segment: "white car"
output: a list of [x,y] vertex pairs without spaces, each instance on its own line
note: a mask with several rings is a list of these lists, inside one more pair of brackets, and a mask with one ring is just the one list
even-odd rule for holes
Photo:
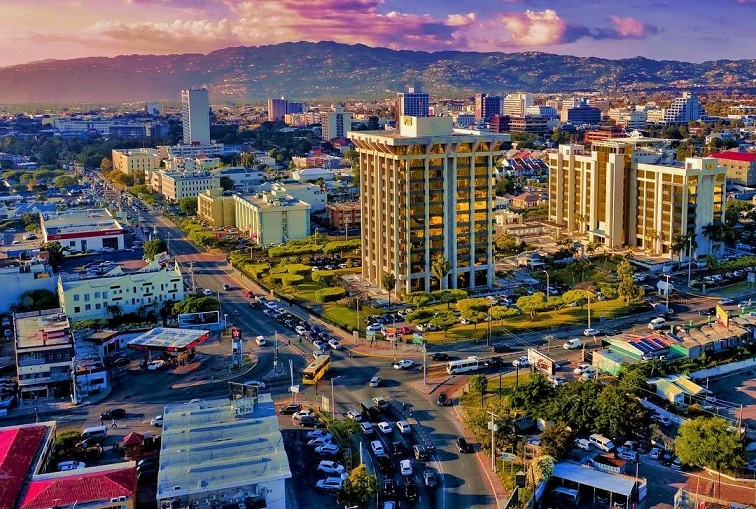
[[307,331],[307,330],[304,326],[300,325],[299,325],[295,327],[295,331],[299,336],[304,335]]
[[343,484],[343,480],[339,477],[329,477],[329,478],[318,480],[316,484],[316,489],[335,493],[341,491]]
[[396,361],[393,365],[394,369],[401,370],[409,369],[415,365],[414,361],[410,359],[402,359],[398,361]]
[[417,331],[422,332],[431,331],[433,331],[437,330],[437,327],[431,324],[420,324],[416,326]]
[[587,439],[581,438],[577,438],[574,442],[577,447],[584,450],[590,450],[591,448],[591,444]]
[[375,323],[368,325],[366,328],[367,331],[378,332],[382,330],[383,329],[383,325],[376,323]]
[[345,467],[340,464],[330,460],[322,460],[318,465],[317,470],[324,473],[329,474],[341,474],[345,472]]
[[331,444],[332,442],[330,437],[318,437],[312,439],[307,442],[307,446],[313,447],[317,447],[328,444]]
[[372,387],[376,388],[380,386],[382,380],[380,376],[375,376],[373,377],[372,377],[369,383],[369,386]]
[[595,336],[600,334],[600,332],[598,329],[592,328],[588,328],[584,330],[584,336]]
[[522,356],[517,359],[515,359],[512,363],[513,366],[518,367],[526,367],[530,366],[530,362],[527,357],[528,356]]
[[166,362],[163,360],[153,360],[148,363],[147,368],[149,370],[159,370],[166,366]]
[[315,416],[314,412],[311,410],[300,410],[292,415],[292,419],[295,420],[299,420],[303,418],[303,417],[308,418],[314,418]]
[[316,348],[312,353],[313,358],[316,359],[318,358],[326,355],[326,353],[322,350],[318,348]]
[[338,340],[332,339],[328,340],[328,344],[331,348],[335,350],[339,350],[343,348],[341,344]]
[[245,387],[246,386],[254,386],[261,390],[267,388],[267,386],[264,382],[260,381],[252,380],[250,381],[244,382]]
[[315,448],[315,453],[320,455],[321,454],[325,455],[326,454],[330,454],[332,455],[340,453],[340,448],[337,444],[328,443]]
[[408,422],[406,421],[401,420],[396,422],[396,426],[400,433],[405,434],[410,434],[411,432],[411,428]]
[[305,435],[309,438],[316,438],[323,437],[332,438],[332,434],[328,431],[323,429],[318,429],[310,431]]
[[392,429],[389,423],[384,421],[377,423],[377,426],[382,433],[390,435],[392,433]]
[[405,459],[400,461],[399,466],[400,464],[400,471],[401,475],[407,476],[411,476],[413,472],[412,469],[412,464],[411,460],[407,459]]
[[385,456],[385,451],[381,442],[377,440],[370,442],[370,446],[373,452],[376,456]]
[[362,422],[361,425],[361,429],[363,434],[367,435],[371,435],[375,434],[375,428],[372,423],[368,422]]
[[255,339],[256,344],[259,346],[264,346],[267,344],[267,340],[262,336],[257,336]]
[[734,304],[734,300],[730,298],[724,298],[720,300],[719,304],[722,305],[730,305]]
[[153,417],[150,422],[152,426],[161,427],[162,427],[163,423],[163,415],[158,415],[154,417]]
[[363,419],[361,413],[355,410],[348,410],[346,414],[348,418],[353,420],[357,422],[361,422]]
[[210,289],[206,288],[202,291],[204,295],[208,296],[212,296],[214,292]]
[[81,469],[86,468],[86,464],[82,462],[76,461],[65,461],[58,463],[57,468],[60,471],[65,471]]
[[592,368],[593,367],[589,364],[585,363],[580,363],[575,369],[574,367],[573,373],[577,375],[581,375],[586,372],[591,370]]

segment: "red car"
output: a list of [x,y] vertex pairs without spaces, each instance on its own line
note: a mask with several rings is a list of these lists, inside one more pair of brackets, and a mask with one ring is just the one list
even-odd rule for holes
[[405,326],[403,326],[396,329],[396,334],[401,336],[404,335],[409,334],[412,332],[410,328]]
[[254,296],[253,292],[252,292],[248,290],[248,291],[245,292],[245,296],[248,298],[253,298]]

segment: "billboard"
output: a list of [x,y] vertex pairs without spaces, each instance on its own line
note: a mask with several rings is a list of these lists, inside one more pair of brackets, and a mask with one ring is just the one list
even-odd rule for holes
[[556,362],[546,355],[534,349],[530,348],[528,351],[528,359],[533,367],[549,376],[553,376],[555,374]]
[[210,311],[206,312],[178,314],[178,324],[180,328],[187,328],[217,324],[219,323],[219,311]]
[[720,321],[725,328],[729,328],[729,315],[727,311],[719,305],[716,305],[716,316]]

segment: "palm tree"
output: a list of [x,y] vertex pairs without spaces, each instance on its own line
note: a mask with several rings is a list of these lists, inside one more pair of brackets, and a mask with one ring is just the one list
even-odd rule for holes
[[681,235],[675,235],[670,246],[670,250],[672,254],[678,256],[678,263],[681,263],[682,252],[688,249],[688,237]]
[[388,294],[388,306],[390,310],[391,305],[390,300],[391,296],[391,292],[395,289],[396,281],[396,277],[391,273],[387,273],[383,275],[382,282],[383,288],[387,290]]
[[711,252],[713,243],[717,242],[722,240],[723,234],[723,225],[720,223],[711,223],[702,227],[702,235],[709,240],[709,244],[707,252],[710,254]]
[[650,248],[651,254],[655,254],[656,250],[656,242],[659,238],[659,234],[655,228],[649,228],[646,232],[646,238],[651,244]]
[[437,258],[433,262],[431,266],[431,271],[436,277],[439,281],[439,290],[444,289],[445,285],[445,281],[449,272],[451,269],[451,264],[445,259],[443,255],[439,254]]
[[575,230],[579,233],[581,233],[582,227],[585,221],[585,217],[584,215],[580,213],[576,213],[574,216]]

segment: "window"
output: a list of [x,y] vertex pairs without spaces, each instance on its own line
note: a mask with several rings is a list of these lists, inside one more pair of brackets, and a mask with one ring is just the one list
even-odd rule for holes
[[78,307],[74,307],[74,313],[80,313],[80,307],[76,306]]
[[80,299],[79,300],[79,296],[80,295],[76,294],[73,296],[73,300],[75,301],[79,301]]
[[85,310],[89,311],[90,309],[91,311],[91,304],[86,304],[85,306]]
[[94,297],[96,298],[94,299],[99,299],[100,297],[100,292],[95,292]]
[[84,294],[84,301],[87,302],[90,300],[90,295],[88,294]]

